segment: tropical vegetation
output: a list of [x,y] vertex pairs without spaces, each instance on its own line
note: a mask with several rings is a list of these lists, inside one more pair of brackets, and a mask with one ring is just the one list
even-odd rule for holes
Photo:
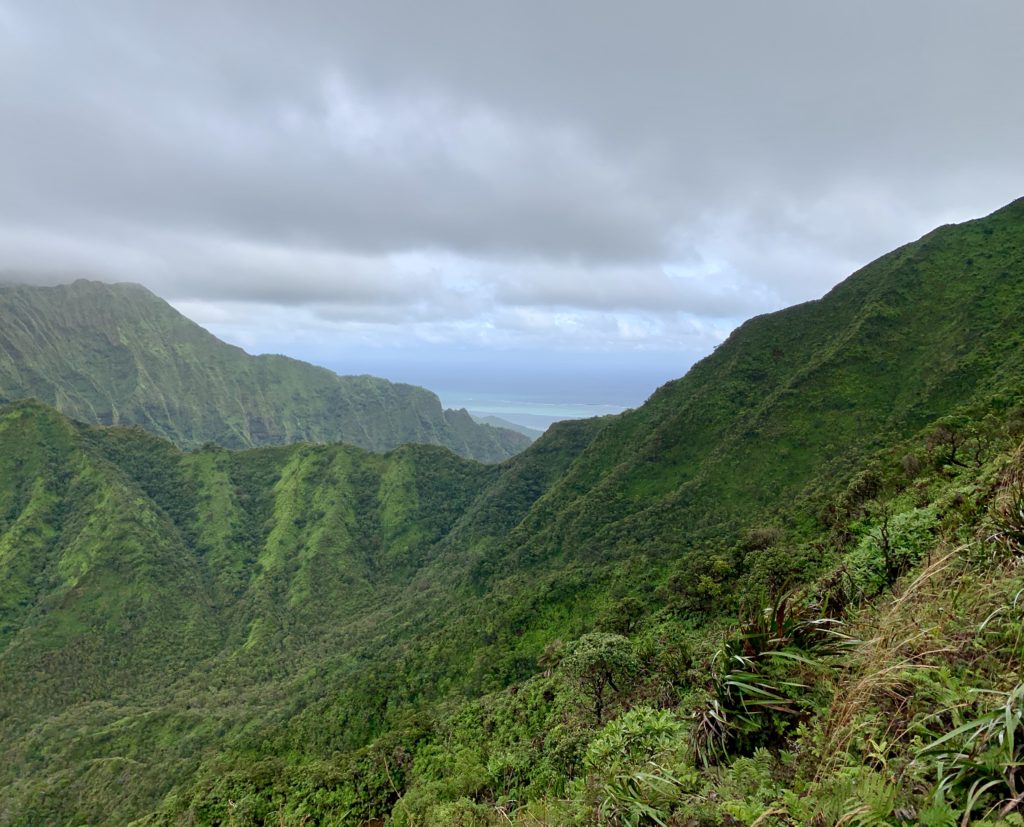
[[211,444],[188,452],[142,429],[84,425],[37,401],[11,402],[0,416],[0,823],[468,825],[1011,825],[1024,823],[1024,450],[1024,199],[980,220],[943,228],[870,264],[820,300],[751,320],[682,378],[659,389],[644,406],[620,416],[557,424],[527,449],[500,464],[483,465],[436,446],[406,445],[382,454],[335,442],[230,450]]

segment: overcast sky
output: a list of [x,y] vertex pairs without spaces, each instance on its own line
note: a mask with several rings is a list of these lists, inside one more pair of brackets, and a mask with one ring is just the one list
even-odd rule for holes
[[[622,375],[676,376],[746,317],[820,295],[860,265],[940,224],[984,214],[1024,194],[1024,4],[1019,0],[959,0],[568,2],[189,2],[0,0],[0,270],[34,282],[81,276],[142,282],[202,324],[253,351],[280,350],[350,372],[389,370],[398,379],[472,384],[496,377],[464,354],[481,349],[499,367],[543,358],[544,375],[556,384],[608,364],[622,365]],[[455,379],[436,373],[448,357]]]

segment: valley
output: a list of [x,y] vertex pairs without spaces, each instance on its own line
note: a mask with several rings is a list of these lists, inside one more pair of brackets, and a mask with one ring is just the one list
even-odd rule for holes
[[[747,321],[707,358],[623,414],[554,423],[536,440],[473,422],[421,389],[333,373],[278,357],[249,357],[181,318],[142,288],[73,283],[83,302],[50,303],[43,289],[3,288],[3,311],[23,320],[0,338],[0,731],[0,825],[54,823],[443,825],[933,823],[996,823],[1017,782],[1018,763],[982,731],[999,704],[1020,722],[1019,595],[1021,442],[1024,428],[1024,199],[981,219],[942,227],[862,268],[821,299]],[[83,339],[76,360],[53,332],[85,310],[108,326]]]

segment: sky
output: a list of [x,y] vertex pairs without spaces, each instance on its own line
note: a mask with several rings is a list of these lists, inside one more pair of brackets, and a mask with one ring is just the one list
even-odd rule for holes
[[487,397],[617,406],[637,405],[660,383],[679,375],[748,317],[819,296],[863,264],[941,224],[983,215],[1024,194],[1024,4],[1018,0],[863,0],[857,3],[783,0],[484,2],[221,1],[160,3],[0,0],[0,275],[9,280],[52,284],[78,277],[141,282],[212,332],[253,352],[283,352],[348,373],[373,373],[438,389],[446,401]]

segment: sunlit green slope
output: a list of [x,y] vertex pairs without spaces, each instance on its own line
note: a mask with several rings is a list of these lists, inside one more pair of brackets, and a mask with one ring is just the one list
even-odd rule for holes
[[252,356],[217,339],[141,286],[81,281],[54,287],[0,286],[0,401],[37,397],[80,421],[102,424],[137,424],[188,449],[210,442],[233,448],[304,441],[321,442],[343,441],[375,451],[385,451],[408,442],[444,445],[460,455],[488,462],[507,458],[530,443],[521,433],[477,424],[465,411],[443,410],[437,397],[429,391],[368,376],[339,376],[328,370],[281,356]]

